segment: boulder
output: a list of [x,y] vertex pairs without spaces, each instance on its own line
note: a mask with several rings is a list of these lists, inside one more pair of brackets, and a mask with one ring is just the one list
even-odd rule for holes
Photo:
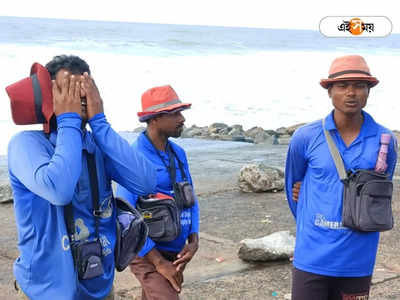
[[280,231],[264,237],[257,239],[246,239],[241,241],[238,253],[239,258],[246,261],[261,261],[263,262],[279,260],[289,260],[293,256],[295,244],[295,236],[290,235],[289,231]]
[[208,128],[208,130],[209,134],[216,133],[218,133],[223,129],[228,127],[229,126],[223,123],[215,123],[211,124]]
[[266,132],[263,128],[259,127],[253,127],[245,132],[245,134],[246,136],[251,138],[256,144],[269,142],[271,143],[272,142],[271,137],[271,135]]
[[236,129],[242,132],[244,131],[243,128],[243,126],[238,124],[236,124],[232,126],[231,125],[232,129]]
[[200,136],[209,134],[208,133],[208,128],[206,127],[198,127],[194,125],[193,126],[189,128],[185,128],[183,132],[182,133],[181,137],[186,138],[191,138]]
[[244,192],[257,192],[278,191],[283,190],[284,186],[284,175],[283,171],[277,168],[273,167],[269,167],[262,163],[252,164],[246,165],[241,168],[238,182],[240,190]]
[[4,203],[11,202],[13,199],[12,191],[11,187],[9,183],[3,183],[1,184],[0,185],[0,203]]
[[288,134],[288,131],[286,127],[281,127],[276,130],[276,131],[279,135],[283,135]]
[[294,132],[300,127],[306,124],[307,123],[302,123],[298,124],[291,126],[287,128],[287,134],[291,135],[289,136],[293,135]]
[[226,128],[221,128],[217,133],[221,135],[229,135],[230,131],[231,133],[232,128],[230,127],[224,127]]
[[232,136],[244,136],[244,132],[242,128],[234,127],[232,127],[228,134]]

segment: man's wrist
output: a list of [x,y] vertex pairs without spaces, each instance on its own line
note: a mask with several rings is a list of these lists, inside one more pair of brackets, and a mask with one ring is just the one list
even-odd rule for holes
[[188,242],[191,244],[196,244],[198,247],[199,242],[199,238],[198,233],[194,233],[190,234],[188,238]]
[[152,250],[148,252],[145,256],[156,268],[162,265],[165,261],[165,260],[160,253],[156,248],[153,248]]

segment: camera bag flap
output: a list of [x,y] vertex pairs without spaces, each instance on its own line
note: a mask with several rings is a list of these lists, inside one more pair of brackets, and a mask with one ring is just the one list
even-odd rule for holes
[[120,272],[124,270],[136,256],[143,246],[148,236],[148,228],[139,212],[129,203],[123,199],[117,197],[115,200],[115,206],[117,210],[117,219],[116,223],[117,227],[117,236],[115,248],[115,268]]
[[180,211],[175,201],[172,197],[161,193],[144,197],[139,197],[136,206],[137,209],[140,213],[148,227],[149,231],[149,237],[158,242],[166,242],[174,240],[179,236],[181,228],[180,221]]

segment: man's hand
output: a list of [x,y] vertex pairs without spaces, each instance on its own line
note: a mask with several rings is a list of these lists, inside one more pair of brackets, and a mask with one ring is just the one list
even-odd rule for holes
[[183,273],[176,270],[175,266],[169,261],[168,261],[164,259],[162,262],[155,266],[157,270],[157,272],[164,276],[171,284],[175,290],[179,293],[181,290],[181,286],[183,282]]
[[175,266],[169,261],[163,258],[161,254],[159,253],[157,249],[153,248],[146,256],[146,257],[155,267],[158,273],[159,273],[168,280],[174,289],[179,293],[181,290],[181,286],[183,282],[183,276],[182,272],[177,271]]
[[298,201],[299,193],[300,193],[300,189],[302,182],[297,182],[293,185],[292,192],[292,197],[294,201]]
[[71,75],[67,72],[63,72],[57,75],[57,79],[52,81],[53,105],[55,115],[57,116],[64,113],[71,112],[75,112],[81,115],[81,106],[80,89],[80,85],[79,76]]
[[86,72],[85,72],[82,77],[82,81],[81,86],[82,90],[81,95],[84,99],[86,96],[87,112],[88,120],[89,120],[94,116],[99,113],[103,113],[103,102],[100,96],[99,90],[98,89],[92,77]]
[[198,235],[196,234],[192,234],[189,238],[189,243],[185,245],[181,252],[177,255],[177,259],[172,263],[176,266],[176,270],[181,272],[183,273],[187,263],[189,263],[194,256],[197,251],[199,246],[198,241]]

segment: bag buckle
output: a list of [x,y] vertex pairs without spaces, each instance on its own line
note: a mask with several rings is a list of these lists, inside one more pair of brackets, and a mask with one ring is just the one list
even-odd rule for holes
[[93,215],[96,217],[100,217],[102,213],[102,211],[100,210],[93,210]]

